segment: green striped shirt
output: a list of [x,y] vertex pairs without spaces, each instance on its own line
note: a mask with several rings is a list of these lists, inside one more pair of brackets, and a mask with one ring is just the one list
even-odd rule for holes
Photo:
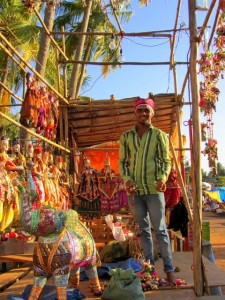
[[141,195],[148,194],[154,194],[158,193],[156,189],[156,181],[161,179],[166,181],[168,177],[171,167],[171,161],[169,151],[168,137],[165,132],[151,125],[148,131],[147,130],[141,138],[138,135],[135,127],[123,134],[120,138],[119,163],[119,169],[121,176],[125,183],[129,180],[134,180],[138,188],[138,190]]

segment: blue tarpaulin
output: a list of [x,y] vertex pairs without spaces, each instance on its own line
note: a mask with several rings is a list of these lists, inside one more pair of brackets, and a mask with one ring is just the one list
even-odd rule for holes
[[216,194],[218,195],[220,199],[217,199],[221,202],[225,202],[225,187],[213,187],[215,188],[210,189],[212,190],[206,191],[206,195],[207,194],[211,197],[212,195],[212,199],[214,198],[213,195]]

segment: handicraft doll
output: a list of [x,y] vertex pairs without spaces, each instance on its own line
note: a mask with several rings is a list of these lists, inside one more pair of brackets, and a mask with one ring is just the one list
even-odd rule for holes
[[56,129],[58,125],[59,111],[58,109],[59,103],[58,99],[55,97],[52,91],[51,90],[48,94],[48,98],[46,106],[46,111],[45,109],[46,115],[45,136],[45,137],[53,141],[56,135]]
[[60,194],[59,178],[60,172],[54,163],[54,159],[52,154],[49,154],[48,165],[48,174],[50,189],[51,192],[50,205],[53,205],[53,207],[61,207]]
[[42,147],[38,146],[34,148],[34,164],[31,168],[31,172],[32,176],[36,189],[37,193],[37,197],[33,203],[33,209],[38,208],[44,205],[45,205],[45,199],[46,199],[45,195],[45,191],[43,181],[43,177],[44,165],[42,159]]
[[45,194],[45,201],[46,205],[48,205],[52,207],[55,207],[55,200],[57,199],[56,192],[56,191],[53,184],[52,183],[49,172],[49,158],[50,154],[48,151],[44,150],[42,154],[43,170],[43,174],[42,178]]
[[45,128],[46,124],[46,108],[45,108],[48,101],[47,92],[45,87],[41,87],[40,92],[40,104],[39,108],[38,117],[37,123],[36,130],[37,133],[41,133]]
[[38,196],[38,192],[36,186],[35,181],[33,177],[34,167],[34,160],[33,162],[34,156],[34,149],[33,144],[29,144],[27,151],[26,166],[26,172],[27,190],[28,192],[32,201],[32,203],[37,200]]
[[180,200],[181,191],[180,188],[178,181],[177,174],[176,170],[172,168],[168,177],[168,179],[166,183],[166,190],[164,193],[166,206],[165,207],[170,209],[175,207],[176,205]]
[[82,211],[84,211],[88,213],[95,212],[99,212],[100,210],[99,199],[98,178],[98,171],[91,167],[89,159],[85,158],[84,161],[84,165],[83,170],[78,188],[78,192],[77,197],[81,200],[80,209]]
[[70,206],[71,208],[71,192],[70,187],[67,170],[67,165],[64,161],[62,156],[59,156],[57,160],[57,167],[59,171],[59,177],[58,175],[59,183],[60,197],[60,201],[62,209],[67,210]]
[[10,159],[7,153],[9,146],[9,142],[7,136],[2,136],[0,140],[0,231],[3,231],[10,226],[13,221],[14,217],[14,209],[16,206],[17,193],[14,187],[12,179],[18,175],[10,172],[18,171],[18,166],[15,165]]
[[[24,155],[22,155],[21,151],[21,147],[19,138],[13,138],[12,143],[10,161],[13,165],[9,168],[9,164],[8,166],[9,170],[10,169],[14,171],[10,171],[12,178],[16,179],[17,180],[24,185],[26,184],[25,172],[26,164],[26,159]],[[14,186],[15,192],[15,196],[14,215],[14,219],[12,225],[12,227],[16,228],[21,227],[20,212],[20,203],[21,191],[16,187],[18,186]],[[16,166],[18,169],[14,172]]]
[[110,158],[111,157],[107,156],[105,161],[105,165],[103,169],[100,172],[98,176],[98,185],[100,193],[100,201],[101,213],[104,215],[116,212],[120,210],[120,200],[119,189],[119,185],[121,181],[119,175],[115,173],[115,172],[110,166]]
[[38,85],[38,81],[29,73],[27,73],[26,77],[27,83],[26,81],[27,87],[27,88],[24,100],[22,103],[22,105],[20,113],[20,123],[26,127],[32,128],[36,128],[37,126],[39,113],[40,105],[40,100],[41,100],[39,87]]
[[19,176],[19,180],[23,181],[24,180],[26,179],[24,177],[25,175],[26,159],[23,154],[22,156],[21,149],[20,140],[17,138],[16,138],[12,140],[12,149],[11,160],[16,166],[20,166],[20,167],[17,171]]

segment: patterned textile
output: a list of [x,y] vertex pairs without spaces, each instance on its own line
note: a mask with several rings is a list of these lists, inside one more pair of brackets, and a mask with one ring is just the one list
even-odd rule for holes
[[92,168],[86,168],[82,174],[80,183],[78,187],[78,192],[77,196],[81,199],[85,199],[90,202],[91,202],[98,198],[99,196],[98,182],[97,171]]
[[53,272],[54,275],[61,274],[67,274],[70,267],[75,268],[83,267],[87,268],[96,265],[98,259],[94,240],[90,233],[86,227],[82,222],[78,220],[78,216],[76,212],[72,210],[67,210],[69,211],[63,212],[65,219],[65,227],[63,231],[59,234],[54,234],[44,237],[39,237],[37,245],[34,252],[34,264],[35,276],[42,276],[47,275]]
[[107,176],[98,178],[99,182],[100,197],[101,211],[102,214],[107,214],[119,211],[120,207],[120,194],[118,188],[119,188],[119,184],[120,182],[119,177],[115,176]]
[[180,187],[178,183],[177,173],[175,169],[171,169],[168,179],[166,183],[166,190],[164,193],[166,206],[164,207],[169,208],[174,208],[176,205],[180,200],[181,192]]

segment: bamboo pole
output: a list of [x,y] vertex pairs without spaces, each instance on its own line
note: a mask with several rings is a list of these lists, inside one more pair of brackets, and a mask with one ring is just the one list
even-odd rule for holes
[[[72,108],[83,108],[84,110],[86,109],[98,107],[103,108],[110,108],[115,107],[126,108],[130,105],[128,104],[135,102],[135,99],[131,100],[126,102],[126,100],[115,100],[115,102],[110,102],[110,100],[95,100],[92,104],[88,104],[85,100],[80,100],[76,101],[79,103],[71,103],[69,107]],[[160,110],[159,106],[163,105],[163,109],[167,109],[166,105],[168,108],[172,107],[181,105],[180,104],[178,100],[178,102],[174,102],[174,100],[171,102],[160,100],[156,99],[157,107],[155,110]],[[103,103],[100,101],[109,101],[109,103]],[[185,104],[190,104],[190,102],[189,102]],[[178,95],[179,99],[181,98]],[[120,103],[123,102],[125,103]]]
[[56,48],[55,47],[56,61],[57,75],[57,80],[58,92],[60,92],[60,86],[61,82],[60,77],[60,69],[58,57],[59,57],[58,49]]
[[[4,36],[0,32],[0,37],[6,44],[14,53],[34,74],[47,86],[62,100],[67,104],[69,104],[68,100],[66,99],[53,87],[34,69],[19,53]],[[7,48],[1,43],[0,42],[0,46],[9,56],[26,74],[27,72],[27,70],[23,67],[22,63],[17,61]]]
[[[137,37],[144,36],[160,37],[164,37],[171,38],[171,34],[165,34],[166,32],[181,31],[186,31],[190,29],[188,28],[177,28],[179,29],[174,29],[162,30],[146,32],[137,32],[129,33],[123,32],[123,36]],[[53,31],[49,33],[52,35],[78,35],[76,36],[83,35],[88,35],[93,36],[91,35],[106,36],[111,36],[112,34],[116,36],[121,36],[121,32],[67,32],[60,30],[62,31]],[[201,29],[201,27],[197,27],[197,29]],[[162,34],[159,33],[162,32]]]
[[194,268],[193,272],[194,278],[194,286],[195,292],[197,296],[203,296],[203,283],[202,260],[201,238],[202,216],[202,195],[201,158],[201,138],[200,117],[199,100],[200,102],[199,89],[198,79],[197,72],[197,66],[196,62],[198,57],[198,44],[199,38],[197,37],[196,22],[196,1],[189,0],[189,16],[190,38],[190,70],[191,92],[193,104],[192,108],[193,130],[193,143],[192,147],[193,161],[192,170],[194,167],[194,174],[193,197],[193,264]]
[[183,83],[183,84],[181,92],[181,99],[183,99],[186,86],[187,82],[188,82],[189,74],[189,66],[185,76]]
[[[59,63],[64,64],[81,64],[96,65],[121,65],[119,66],[128,65],[143,65],[141,66],[148,65],[170,65],[170,62],[122,62],[124,63],[118,62],[98,62],[78,60],[71,60],[63,61],[65,60],[60,60]],[[190,63],[188,62],[176,62],[176,65],[187,65]]]
[[189,202],[185,186],[182,175],[180,171],[180,169],[178,163],[176,154],[172,143],[171,139],[169,139],[170,145],[170,149],[172,153],[176,168],[178,176],[179,184],[181,188],[183,197],[184,199],[185,205],[187,210],[190,223],[193,223],[193,217]]
[[214,22],[211,33],[208,43],[207,48],[208,46],[208,50],[209,49],[212,42],[213,38],[216,28],[218,20],[220,16],[220,10],[218,6]]
[[64,132],[63,117],[63,112],[64,108],[60,108],[59,120],[59,124],[60,138],[60,144],[64,146],[65,146],[64,137],[63,132]]
[[9,89],[5,84],[0,81],[0,85],[9,93],[14,97],[20,101],[23,102],[23,99],[13,92],[11,92],[13,91]]
[[202,37],[204,34],[207,24],[209,20],[214,7],[217,1],[218,0],[212,0],[206,16],[204,20],[204,21],[203,25],[201,29],[198,37],[199,41],[201,41]]
[[64,52],[62,50],[54,39],[51,35],[50,32],[43,21],[40,14],[39,13],[35,7],[34,9],[33,9],[36,15],[43,27],[46,33],[49,37],[58,50],[62,55],[65,59],[69,59],[68,58]]
[[[67,75],[66,64],[64,64],[63,67],[63,76],[64,92],[64,97],[67,98]],[[64,53],[66,50],[65,41],[65,37],[66,36],[62,35],[62,46]],[[64,32],[64,27],[62,26],[61,30]]]
[[0,111],[0,116],[6,119],[10,122],[17,126],[17,127],[21,128],[27,132],[41,140],[46,142],[51,145],[64,151],[68,153],[70,153],[70,150],[66,148],[59,145],[60,144],[55,143],[40,135],[22,125],[18,122],[11,118],[5,114],[1,112]]
[[68,115],[68,109],[65,107],[63,110],[64,127],[64,133],[65,143],[65,147],[68,148],[68,144],[69,130]]
[[110,4],[112,8],[114,17],[115,17],[117,25],[118,25],[121,35],[123,31],[122,32],[122,28],[117,15],[115,6],[112,0],[110,0]]
[[174,64],[174,49],[176,34],[177,25],[179,17],[181,2],[181,0],[179,0],[178,3],[177,7],[176,18],[174,28],[172,40],[171,52],[170,57],[170,68],[171,70]]

